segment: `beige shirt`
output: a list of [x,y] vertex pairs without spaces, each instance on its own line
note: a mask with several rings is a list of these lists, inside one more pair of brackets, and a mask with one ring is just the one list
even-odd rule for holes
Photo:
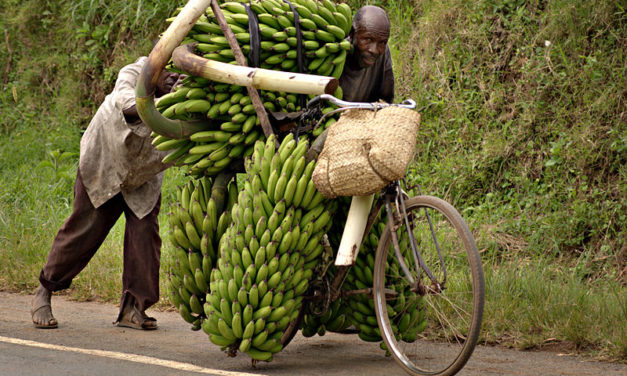
[[136,62],[121,68],[113,91],[107,96],[91,121],[81,140],[79,166],[81,177],[92,204],[97,208],[114,196],[121,192],[126,203],[136,216],[141,219],[153,209],[159,197],[165,169],[170,166],[160,162],[167,153],[157,151],[151,144],[151,130],[140,121],[131,124],[126,122],[122,112],[135,104],[135,85],[147,57],[140,57]]

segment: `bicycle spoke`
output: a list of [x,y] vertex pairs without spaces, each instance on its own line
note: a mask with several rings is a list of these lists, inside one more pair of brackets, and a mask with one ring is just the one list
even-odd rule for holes
[[[462,337],[466,338],[456,329],[458,326],[450,321],[447,316],[442,313],[442,307],[438,299],[437,308],[433,301],[428,299],[427,302],[431,307],[441,325],[442,329],[447,328],[451,330],[455,331],[460,334],[455,334],[455,338]],[[464,320],[464,325],[468,325],[468,321]],[[447,325],[442,325],[443,322],[446,322]],[[446,334],[444,338],[447,338]]]
[[[457,314],[457,316],[461,318],[466,317],[470,317],[472,312],[463,308],[458,302],[460,299],[472,294],[472,290],[462,291],[454,291],[449,288],[443,292],[433,295],[432,299],[428,299],[428,301],[436,300],[446,302]],[[466,320],[463,325],[467,325],[469,324]],[[450,298],[458,298],[454,301]],[[463,301],[466,305],[469,302]]]

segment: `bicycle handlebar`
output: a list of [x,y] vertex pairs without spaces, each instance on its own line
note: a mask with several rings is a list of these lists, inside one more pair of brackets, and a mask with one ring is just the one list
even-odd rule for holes
[[307,107],[311,107],[323,100],[327,101],[341,108],[369,109],[374,110],[392,106],[397,107],[401,107],[411,109],[416,109],[416,103],[413,99],[408,99],[399,104],[391,104],[380,102],[374,102],[370,103],[362,102],[350,102],[341,100],[331,95],[327,94],[322,94],[312,99],[307,103]]
[[339,107],[321,116],[314,128],[316,128],[329,116],[342,111],[350,109],[363,109],[376,110],[388,107],[399,107],[411,109],[416,109],[416,103],[413,99],[408,99],[399,104],[390,104],[382,102],[374,102],[370,103],[364,102],[350,102],[341,100],[329,94],[322,94],[313,98],[307,103],[306,108],[310,109],[317,105],[321,101],[327,101]]

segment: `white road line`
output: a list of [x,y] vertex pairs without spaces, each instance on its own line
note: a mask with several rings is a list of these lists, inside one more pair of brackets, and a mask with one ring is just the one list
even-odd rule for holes
[[57,345],[15,338],[0,336],[0,342],[19,345],[34,347],[52,350],[72,352],[83,354],[90,355],[151,365],[157,365],[183,371],[194,372],[219,376],[267,376],[260,374],[255,374],[240,372],[234,372],[207,368],[196,366],[192,364],[156,358],[147,356],[117,352],[103,350],[87,349]]

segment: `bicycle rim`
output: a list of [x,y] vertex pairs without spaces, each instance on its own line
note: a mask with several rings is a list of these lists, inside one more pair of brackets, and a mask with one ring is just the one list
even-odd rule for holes
[[[381,334],[389,351],[402,368],[412,375],[454,375],[465,365],[473,351],[479,336],[484,304],[484,279],[479,255],[473,238],[467,226],[459,214],[451,205],[440,199],[430,196],[418,196],[406,201],[407,213],[413,226],[419,253],[437,280],[442,282],[444,273],[435,244],[436,240],[446,268],[445,290],[418,293],[401,270],[393,248],[389,223],[380,240],[375,264],[374,287],[375,308]],[[419,275],[409,244],[405,224],[397,232],[404,261],[409,268],[414,279],[420,279],[425,286],[432,286],[432,282],[422,270]],[[401,297],[403,301],[418,298],[419,304],[400,304]],[[410,316],[409,323],[403,316]]]

